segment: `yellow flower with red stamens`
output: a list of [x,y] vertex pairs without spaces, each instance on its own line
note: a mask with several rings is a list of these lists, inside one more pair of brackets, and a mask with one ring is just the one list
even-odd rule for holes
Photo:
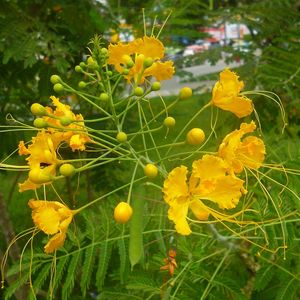
[[[123,73],[125,69],[129,68],[129,74],[125,76],[129,80],[133,79],[138,84],[143,83],[145,77],[154,76],[158,81],[169,79],[174,75],[174,69],[173,62],[169,61],[163,62],[158,61],[164,57],[164,46],[157,38],[145,36],[140,38],[126,44],[120,42],[116,44],[110,44],[108,48],[108,64],[114,65],[114,66],[119,73]],[[132,65],[128,66],[130,62]]]
[[59,202],[55,201],[37,200],[32,199],[27,203],[32,210],[32,218],[34,223],[40,230],[49,235],[54,235],[48,242],[45,246],[44,249],[46,253],[51,253],[63,246],[65,240],[68,227],[72,220],[75,211],[70,210],[68,207]]
[[204,155],[202,159],[194,161],[192,173],[188,181],[187,179],[188,171],[187,167],[183,166],[177,167],[170,172],[164,183],[163,191],[165,202],[169,205],[168,218],[174,222],[176,231],[183,235],[188,235],[192,232],[187,221],[187,216],[189,207],[198,220],[207,220],[212,210],[202,200],[207,200],[217,204],[222,209],[231,209],[236,207],[242,194],[246,192],[243,186],[244,181],[232,175],[226,174],[226,164],[221,158],[211,155]]
[[240,129],[235,130],[227,135],[223,140],[219,147],[218,154],[226,163],[230,171],[232,171],[235,173],[239,173],[243,171],[244,167],[247,167],[251,169],[258,169],[262,164],[264,160],[266,152],[264,142],[260,138],[253,136],[249,136],[242,139],[245,134],[252,133],[256,128],[255,124],[252,120],[250,124],[244,123],[240,124]]
[[243,89],[244,85],[243,81],[238,80],[239,77],[233,72],[228,69],[226,69],[220,73],[220,80],[214,85],[212,93],[212,98],[211,103],[215,106],[227,111],[234,113],[237,117],[241,118],[249,115],[253,112],[253,107],[252,100],[244,96],[240,95],[240,91]]

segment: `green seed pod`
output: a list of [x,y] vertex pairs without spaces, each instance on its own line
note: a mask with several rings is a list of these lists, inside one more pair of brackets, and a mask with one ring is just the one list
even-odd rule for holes
[[131,264],[131,268],[133,268],[136,264],[140,262],[143,257],[143,236],[142,232],[143,230],[144,208],[144,203],[145,201],[143,197],[138,198],[134,197],[131,202],[133,211],[133,214],[131,218],[130,225],[129,248],[129,259]]
[[79,66],[82,68],[85,68],[86,66],[85,62],[80,62]]

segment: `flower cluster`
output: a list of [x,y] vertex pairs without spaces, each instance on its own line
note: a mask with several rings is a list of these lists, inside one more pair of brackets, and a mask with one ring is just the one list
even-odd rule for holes
[[[200,221],[207,220],[210,214],[218,219],[223,219],[228,216],[222,215],[207,204],[212,202],[217,204],[220,209],[232,209],[237,206],[242,195],[247,193],[243,180],[237,176],[246,168],[255,169],[261,167],[265,157],[265,146],[263,140],[255,136],[249,135],[243,138],[247,134],[251,133],[257,128],[253,120],[249,123],[242,123],[239,128],[228,134],[223,140],[218,149],[217,155],[204,155],[201,159],[193,161],[192,170],[188,180],[188,170],[186,166],[175,167],[169,174],[164,183],[163,192],[165,201],[169,206],[168,215],[169,219],[175,223],[175,228],[177,232],[183,235],[189,235],[191,230],[187,221],[188,210],[191,209],[194,215]],[[228,69],[226,69],[220,73],[220,79],[213,88],[211,104],[215,106],[233,113],[239,118],[250,115],[253,110],[252,100],[239,95],[244,83],[240,82],[237,75]]]
[[40,105],[33,104],[32,108],[32,112],[42,117],[35,120],[37,126],[42,128],[32,140],[28,147],[26,147],[24,141],[20,141],[19,146],[19,155],[29,155],[26,159],[30,169],[28,179],[19,185],[19,189],[21,192],[38,188],[43,184],[51,183],[56,175],[56,169],[62,162],[57,156],[57,150],[62,143],[67,143],[72,150],[85,150],[85,144],[91,141],[84,126],[84,121],[81,114],[76,115],[71,111],[70,106],[61,103],[58,98],[52,96],[51,99],[55,107],[56,107],[54,111],[51,107],[44,107]]
[[164,46],[157,38],[145,36],[140,38],[126,44],[120,42],[116,44],[110,44],[108,48],[108,64],[113,65],[116,69],[119,72],[126,75],[126,77],[129,81],[133,79],[136,85],[143,83],[146,77],[154,76],[158,81],[169,79],[173,76],[174,72],[173,62],[171,61],[162,62],[160,61],[164,56]]

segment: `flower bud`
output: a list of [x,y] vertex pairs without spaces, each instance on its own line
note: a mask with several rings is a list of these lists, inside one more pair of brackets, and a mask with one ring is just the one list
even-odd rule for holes
[[79,73],[82,72],[82,69],[80,65],[76,65],[75,67],[75,71]]
[[75,174],[75,168],[72,164],[66,163],[62,165],[61,165],[59,169],[60,174],[66,177],[67,177],[71,176]]
[[137,96],[141,96],[145,93],[144,92],[143,88],[139,87],[136,87],[134,90],[134,95]]
[[181,99],[186,99],[191,97],[193,93],[192,94],[192,89],[189,87],[184,87],[180,90],[179,97]]
[[45,107],[38,103],[33,103],[30,108],[31,111],[33,115],[39,116],[43,116],[47,114]]
[[105,102],[109,100],[109,95],[106,93],[101,93],[99,98],[100,98],[101,101],[105,101]]
[[53,87],[54,91],[58,93],[62,92],[64,89],[63,85],[59,83],[56,83]]
[[127,223],[131,217],[133,211],[131,207],[128,203],[124,202],[121,202],[115,207],[114,212],[114,218],[116,222],[123,224]]
[[54,84],[61,82],[61,78],[57,75],[52,75],[50,78],[51,83]]
[[161,83],[157,81],[155,82],[153,82],[151,86],[151,90],[153,91],[157,91],[161,89]]
[[87,82],[81,81],[78,83],[78,87],[82,89],[86,87],[87,84],[85,83]]
[[66,126],[70,125],[73,121],[71,118],[67,117],[61,117],[60,119],[60,123],[62,126]]
[[127,140],[127,135],[126,133],[121,131],[120,133],[119,131],[116,137],[117,141],[121,143],[125,143]]
[[123,61],[127,68],[132,68],[134,65],[134,63],[132,59],[129,55],[123,55],[122,57],[122,61]]
[[147,177],[151,179],[155,178],[158,174],[158,171],[157,167],[153,164],[147,164],[144,168],[144,173]]
[[148,67],[152,66],[153,62],[153,59],[152,59],[148,57],[148,58],[145,59],[143,64],[144,66],[144,68],[148,68]]
[[46,128],[48,125],[46,121],[42,118],[36,118],[33,123],[33,125],[37,128],[41,129],[42,128]]
[[187,134],[187,135],[186,139],[188,144],[193,145],[200,145],[205,139],[205,135],[202,129],[198,128],[192,128]]
[[174,118],[172,117],[169,117],[165,118],[165,119],[163,123],[165,127],[170,128],[175,126],[176,122]]

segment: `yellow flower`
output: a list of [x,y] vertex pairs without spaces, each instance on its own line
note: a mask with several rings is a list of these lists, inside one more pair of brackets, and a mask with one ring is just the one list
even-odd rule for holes
[[207,220],[212,211],[202,200],[207,200],[216,203],[222,209],[233,209],[238,203],[240,198],[245,191],[243,187],[244,181],[234,176],[226,174],[226,164],[221,158],[210,155],[204,155],[202,159],[193,162],[193,170],[187,183],[188,168],[184,166],[177,167],[170,172],[164,183],[163,191],[165,202],[170,206],[168,212],[168,218],[175,223],[175,228],[177,232],[183,235],[189,235],[191,230],[186,219],[189,207],[197,219],[202,220]]
[[54,252],[58,248],[63,246],[66,236],[66,232],[70,223],[71,223],[74,213],[75,212],[71,210],[66,206],[59,202],[55,201],[37,200],[32,199],[27,203],[32,210],[32,218],[34,223],[39,229],[45,233],[50,235],[54,235],[48,242],[45,246],[44,249],[46,253],[50,253]]
[[[169,61],[163,62],[158,61],[164,57],[164,46],[159,40],[154,37],[146,37],[140,38],[126,44],[120,42],[116,44],[110,44],[108,48],[108,64],[114,65],[114,66],[119,73],[123,73],[124,69],[128,69],[128,62],[132,61],[134,66],[130,66],[129,74],[125,77],[130,81],[132,78],[138,84],[143,83],[145,77],[154,76],[158,81],[169,79],[173,76],[174,72],[173,62]],[[153,60],[153,63],[149,63],[149,61]],[[145,66],[145,62],[150,64]]]
[[56,107],[54,111],[50,107],[46,107],[48,114],[53,115],[58,118],[51,118],[51,116],[47,116],[43,117],[48,124],[58,127],[62,127],[59,118],[61,119],[65,118],[72,121],[69,125],[63,126],[64,130],[59,131],[58,129],[49,127],[48,130],[51,133],[57,136],[57,138],[63,141],[67,142],[73,151],[77,150],[81,150],[81,151],[85,150],[85,144],[92,141],[91,140],[88,135],[84,124],[84,120],[81,114],[74,114],[71,110],[70,106],[65,104],[61,103],[59,99],[53,96],[49,97],[52,101],[54,106]]
[[22,140],[19,144],[19,155],[30,155],[26,159],[30,168],[29,177],[25,182],[19,184],[19,188],[20,192],[27,190],[35,189],[40,187],[43,183],[47,183],[51,182],[51,177],[56,175],[56,167],[60,160],[57,158],[56,149],[60,143],[60,139],[54,138],[56,137],[47,132],[43,131],[38,132],[37,136],[32,138],[32,142],[27,148]]
[[244,85],[243,81],[239,81],[238,76],[227,68],[220,73],[220,80],[214,85],[212,93],[212,98],[211,103],[216,106],[224,110],[234,113],[237,117],[241,118],[247,116],[251,114],[253,110],[253,105],[251,100],[244,96],[239,95],[240,91],[243,89]]
[[265,147],[264,143],[261,139],[254,136],[249,136],[243,139],[244,134],[251,133],[257,128],[255,124],[252,120],[250,124],[244,123],[240,124],[240,129],[235,130],[227,135],[223,140],[219,147],[218,155],[225,160],[230,171],[232,171],[235,173],[239,173],[243,171],[244,167],[247,167],[251,169],[258,169],[262,164],[264,160],[265,156]]

